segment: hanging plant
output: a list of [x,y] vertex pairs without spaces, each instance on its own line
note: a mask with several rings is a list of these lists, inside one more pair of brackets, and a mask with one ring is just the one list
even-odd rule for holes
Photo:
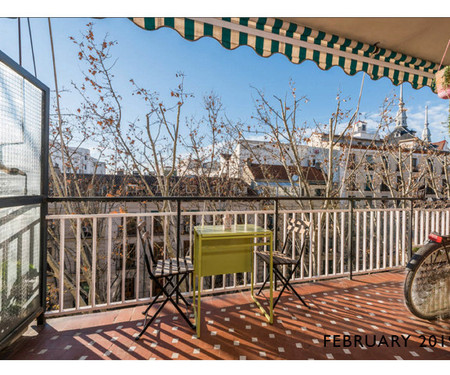
[[436,89],[439,97],[443,99],[450,99],[450,66],[448,66],[438,71],[435,75],[435,79]]

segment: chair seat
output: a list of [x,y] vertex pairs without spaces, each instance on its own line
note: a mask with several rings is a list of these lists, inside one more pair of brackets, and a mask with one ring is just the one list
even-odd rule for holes
[[194,268],[191,259],[188,257],[184,258],[179,258],[178,262],[176,258],[170,258],[158,260],[156,265],[153,270],[155,277],[162,277],[193,272]]
[[[293,259],[290,257],[278,251],[274,251],[273,254],[273,263],[274,265],[295,264],[297,263],[298,259]],[[257,256],[258,256],[267,263],[271,262],[270,261],[270,254],[268,251],[258,250],[256,252]]]

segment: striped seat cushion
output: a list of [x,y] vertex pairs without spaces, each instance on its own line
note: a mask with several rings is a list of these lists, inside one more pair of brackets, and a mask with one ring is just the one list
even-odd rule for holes
[[162,260],[158,260],[153,272],[156,277],[161,277],[187,273],[193,272],[194,267],[191,260],[188,256],[187,258],[180,258],[178,263],[176,258],[170,258]]
[[[291,264],[295,264],[297,263],[297,259],[293,259],[290,257],[278,251],[274,251],[273,254],[273,264],[276,265]],[[258,257],[259,257],[267,263],[271,262],[270,261],[270,253],[267,251],[257,250],[256,253]]]

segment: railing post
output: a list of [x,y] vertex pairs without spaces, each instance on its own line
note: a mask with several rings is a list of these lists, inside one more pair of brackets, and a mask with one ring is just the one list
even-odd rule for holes
[[[181,199],[177,198],[177,232],[176,237],[177,235],[176,242],[176,255],[178,271],[180,270],[180,265],[179,258],[180,252],[181,232]],[[176,299],[177,305],[179,302],[179,293],[176,293]],[[179,274],[177,274],[176,277],[176,285],[178,285],[179,278]]]
[[278,214],[279,208],[279,203],[278,199],[275,199],[274,204],[274,208],[275,212],[274,217],[274,251],[276,251],[277,247],[278,237],[278,233],[277,229],[278,225],[278,218],[279,212]]
[[354,200],[351,198],[349,202],[350,204],[349,225],[349,232],[348,230],[349,235],[348,239],[349,257],[349,279],[352,280],[353,257],[353,224],[354,204]]

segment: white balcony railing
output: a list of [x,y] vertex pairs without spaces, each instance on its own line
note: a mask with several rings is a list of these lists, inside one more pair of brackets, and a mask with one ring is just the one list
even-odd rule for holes
[[[49,226],[49,263],[52,274],[48,281],[51,306],[46,315],[57,315],[144,303],[152,299],[155,292],[144,265],[141,243],[137,236],[136,223],[145,220],[151,233],[151,243],[165,256],[176,248],[176,213],[147,212],[81,215],[47,215]],[[380,271],[405,266],[408,260],[409,239],[412,238],[412,247],[422,244],[430,231],[438,231],[444,234],[450,234],[450,209],[434,210],[413,210],[408,209],[355,209],[353,213],[352,260],[349,251],[349,209],[325,210],[280,210],[278,214],[278,239],[281,245],[287,236],[287,223],[290,218],[301,217],[311,221],[313,229],[301,261],[301,267],[294,276],[295,281],[317,280],[348,275],[351,267],[352,274]],[[241,211],[181,212],[181,237],[180,250],[191,256],[193,252],[193,230],[195,225],[220,224],[224,214],[234,215],[234,223],[256,224],[273,230],[274,211],[259,210],[255,211]],[[241,274],[206,277],[203,283],[203,294],[209,294],[240,290],[250,288],[250,275]],[[256,258],[255,268],[256,281],[260,286],[265,279],[268,271],[265,264]],[[191,291],[191,284],[184,286],[187,294]],[[298,256],[295,250],[291,257]]]

